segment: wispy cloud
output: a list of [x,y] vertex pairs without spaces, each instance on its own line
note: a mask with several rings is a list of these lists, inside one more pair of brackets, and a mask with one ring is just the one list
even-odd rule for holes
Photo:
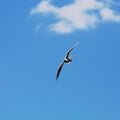
[[105,8],[100,11],[100,15],[102,16],[102,20],[105,21],[111,21],[116,22],[120,22],[120,16],[116,11],[116,14],[114,10],[113,12],[113,10],[108,8]]
[[42,15],[54,14],[57,19],[58,17],[58,21],[55,22],[57,23],[51,23],[49,26],[50,31],[53,31],[59,33],[69,33],[74,31],[75,30],[85,30],[90,29],[95,27],[101,22],[109,21],[114,22],[120,22],[120,13],[111,8],[116,5],[116,4],[117,3],[112,0],[74,0],[74,2],[70,4],[60,7],[53,5],[50,0],[43,0],[45,1],[41,1],[36,7],[32,9],[30,13],[33,15],[34,14],[44,14]]

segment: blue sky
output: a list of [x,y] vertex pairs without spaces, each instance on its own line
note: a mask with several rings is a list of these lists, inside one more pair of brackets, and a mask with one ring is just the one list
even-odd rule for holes
[[[72,120],[120,120],[120,61],[120,37],[119,33],[120,29],[120,8],[118,1],[106,0],[102,1],[90,0],[90,2],[87,0],[80,2],[80,0],[56,1],[57,0],[45,1],[36,0],[32,1],[28,0],[22,0],[18,1],[14,0],[10,1],[3,0],[0,5],[1,16],[0,23],[0,74],[0,119],[3,120]],[[56,81],[56,74],[58,66],[64,58],[67,50],[79,41],[79,45],[70,53],[74,61],[69,65],[65,65],[61,73],[57,82]]]

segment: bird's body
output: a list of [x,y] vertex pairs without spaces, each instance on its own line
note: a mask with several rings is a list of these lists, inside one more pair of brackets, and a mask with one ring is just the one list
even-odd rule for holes
[[58,79],[60,72],[61,71],[64,64],[66,63],[70,64],[72,61],[72,57],[69,57],[70,52],[71,52],[76,45],[78,45],[78,43],[76,44],[71,48],[69,49],[66,55],[64,60],[63,61],[60,65],[57,72],[56,81]]
[[69,63],[72,62],[72,58],[65,58],[64,61],[65,63]]

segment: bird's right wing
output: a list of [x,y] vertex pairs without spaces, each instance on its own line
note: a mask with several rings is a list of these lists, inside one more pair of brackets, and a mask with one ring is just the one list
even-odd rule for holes
[[66,58],[68,58],[70,53],[79,43],[76,43],[73,47],[69,49],[66,55]]
[[75,47],[73,47],[69,49],[67,53],[66,58],[68,59],[70,53],[73,49]]
[[60,65],[57,72],[56,79],[57,80],[59,76],[60,72],[61,71],[63,66],[65,62],[63,61]]

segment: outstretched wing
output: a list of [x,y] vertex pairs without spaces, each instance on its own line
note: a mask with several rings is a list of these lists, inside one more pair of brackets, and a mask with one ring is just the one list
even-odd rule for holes
[[68,58],[70,53],[79,43],[76,43],[73,47],[69,49],[66,55],[66,58]]
[[61,71],[63,66],[65,62],[63,61],[60,65],[57,72],[56,81],[58,79],[60,72]]

